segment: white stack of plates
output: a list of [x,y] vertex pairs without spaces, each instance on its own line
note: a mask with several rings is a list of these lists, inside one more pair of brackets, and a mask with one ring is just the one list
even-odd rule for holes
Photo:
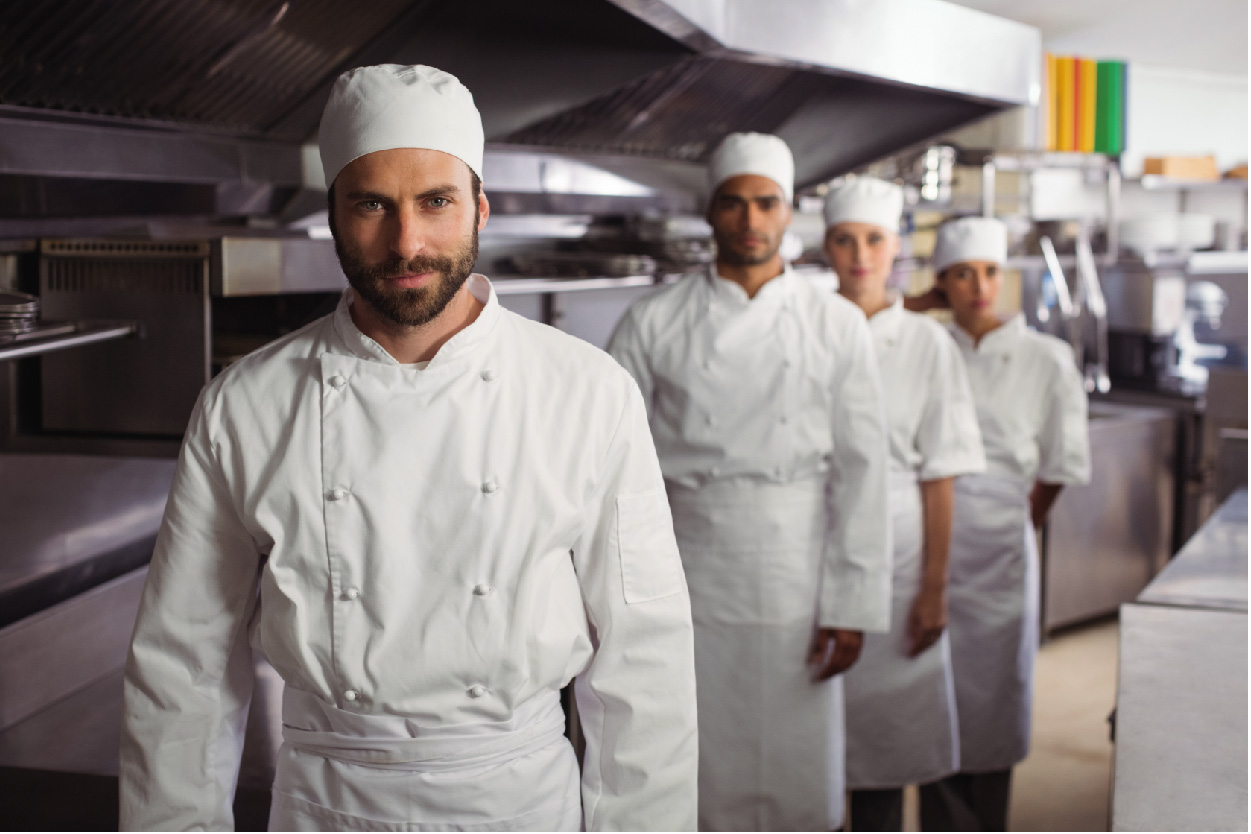
[[39,298],[31,295],[6,290],[0,292],[0,336],[25,333],[35,329],[38,323],[40,310]]

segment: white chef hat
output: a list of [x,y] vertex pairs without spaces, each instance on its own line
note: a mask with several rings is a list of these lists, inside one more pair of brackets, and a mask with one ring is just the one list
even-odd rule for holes
[[856,177],[844,181],[830,190],[824,203],[824,215],[827,228],[836,224],[846,222],[857,222],[875,225],[892,232],[898,232],[904,201],[903,190],[898,185],[871,177]]
[[940,226],[937,232],[937,239],[932,258],[932,267],[937,274],[952,264],[973,261],[988,261],[1003,265],[1007,257],[1007,230],[1005,224],[998,219],[983,217],[966,217],[948,221]]
[[734,133],[726,136],[712,153],[709,164],[709,193],[714,193],[721,184],[732,177],[747,174],[763,176],[773,180],[781,186],[788,204],[793,199],[794,179],[794,163],[790,149],[782,139],[774,135],[755,133]]
[[420,148],[441,151],[461,159],[481,178],[484,143],[482,121],[470,92],[453,75],[428,66],[384,64],[353,69],[339,75],[323,113],[319,137],[320,151],[327,185],[331,185],[345,166],[360,157],[373,152],[398,148]]

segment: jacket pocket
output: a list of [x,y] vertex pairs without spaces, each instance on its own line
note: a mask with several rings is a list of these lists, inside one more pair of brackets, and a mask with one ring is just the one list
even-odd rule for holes
[[685,579],[672,525],[672,519],[665,490],[663,488],[639,494],[617,496],[618,547],[625,601],[630,604],[646,602],[678,594],[685,589]]

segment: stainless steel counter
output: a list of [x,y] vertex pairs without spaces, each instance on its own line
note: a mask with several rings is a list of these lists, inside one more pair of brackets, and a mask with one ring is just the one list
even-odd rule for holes
[[1248,743],[1247,490],[1240,490],[1227,501],[1140,596],[1137,602],[1122,607],[1112,810],[1112,830],[1247,830],[1248,821],[1247,784]]
[[1139,603],[1247,612],[1248,562],[1248,493],[1244,489],[1235,492],[1205,524],[1139,597]]
[[1131,604],[1122,607],[1112,814],[1112,831],[1246,830],[1248,823],[1247,784],[1247,651],[1247,615],[1232,611]]
[[1174,501],[1173,463],[1175,455],[1176,417],[1168,410],[1091,403],[1089,428],[1092,454],[1092,476],[1089,484],[1066,487],[1060,495],[1045,529],[1042,559],[1042,633],[1097,617],[1114,614],[1120,605],[1134,600],[1170,557]]
[[149,559],[173,475],[174,460],[93,457],[68,455],[0,455],[0,628],[146,564]]

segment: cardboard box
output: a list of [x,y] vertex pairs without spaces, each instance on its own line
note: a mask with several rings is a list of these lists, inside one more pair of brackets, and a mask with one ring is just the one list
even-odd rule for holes
[[1248,180],[1248,164],[1241,164],[1230,169],[1225,173],[1225,177],[1229,179],[1235,179]]
[[1143,162],[1143,175],[1155,175],[1178,179],[1194,181],[1216,181],[1220,179],[1220,173],[1214,156],[1194,157],[1167,156],[1163,157],[1146,157]]

